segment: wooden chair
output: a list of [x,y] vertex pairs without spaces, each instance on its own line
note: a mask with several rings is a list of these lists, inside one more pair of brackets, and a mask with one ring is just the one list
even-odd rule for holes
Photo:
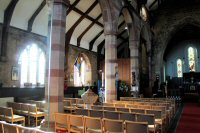
[[14,101],[12,107],[13,105],[12,109],[13,107],[13,112],[16,114],[21,114],[21,107],[22,103],[16,103]]
[[85,108],[85,104],[83,100],[84,99],[79,99],[78,97],[77,102],[77,107],[80,108]]
[[4,118],[5,114],[4,114],[6,107],[0,107],[0,120],[4,120]]
[[119,113],[118,112],[110,111],[104,111],[104,118],[113,119],[118,120],[119,118]]
[[129,108],[138,108],[138,105],[136,104],[126,104],[126,107]]
[[4,121],[0,121],[0,133],[3,133],[3,123],[6,123]]
[[137,114],[137,121],[140,122],[147,122],[148,124],[148,130],[149,132],[153,132],[156,133],[158,130],[158,126],[156,126],[155,121],[154,115],[150,114]]
[[117,103],[116,102],[115,107],[121,108],[125,108],[125,104],[123,103]]
[[129,112],[129,108],[122,108],[120,107],[115,109],[119,112]]
[[169,111],[167,114],[166,106],[152,106],[152,109],[155,110],[161,110],[162,111],[162,115],[166,116],[165,121],[166,126],[168,126],[170,122],[170,116]]
[[92,104],[91,109],[96,110],[103,110],[103,106],[97,105],[93,105]]
[[64,109],[65,111],[69,111],[71,113],[75,111],[76,107],[72,106],[72,104],[70,100],[63,100]]
[[6,108],[4,109],[5,113],[4,111],[4,116],[3,120],[7,122],[9,122],[13,124],[15,122],[22,122],[23,125],[25,125],[25,117],[23,116],[13,114],[13,109],[11,108]]
[[29,105],[29,111],[28,118],[29,116],[28,120],[29,126],[30,124],[30,119],[31,117],[35,118],[35,124],[37,128],[38,122],[38,118],[44,117],[45,115],[45,113],[43,112],[38,111],[36,106],[32,105]]
[[18,129],[16,125],[7,123],[3,123],[3,133],[18,133]]
[[103,123],[104,131],[105,133],[108,132],[112,132],[123,133],[124,131],[123,120],[115,120],[103,118]]
[[162,115],[162,111],[160,110],[146,110],[146,114],[153,114],[155,118],[155,124],[159,126],[159,128],[161,131],[161,133],[165,130],[166,126],[165,120],[165,116]]
[[105,107],[104,105],[103,110],[108,111],[115,111],[115,107]]
[[84,116],[84,122],[85,124],[84,129],[85,133],[102,133],[103,131],[102,122],[101,118],[97,118]]
[[83,116],[79,115],[75,115],[69,114],[68,119],[68,131],[69,133],[72,132],[76,132],[81,133],[79,132],[83,133],[84,131],[84,121]]
[[132,121],[136,121],[136,114],[123,112],[120,112],[119,114],[119,118],[120,120],[124,120],[125,122],[125,120]]
[[103,118],[104,116],[104,112],[101,110],[89,110],[90,117],[98,117]]
[[77,105],[77,98],[64,98],[64,102],[66,99],[66,101],[70,101],[71,102],[71,106],[76,107]]
[[57,132],[57,130],[62,130],[67,131],[68,129],[68,124],[67,126],[68,120],[68,114],[60,113],[54,113],[55,127],[55,132]]
[[112,103],[103,103],[103,106],[110,107],[114,107],[114,104]]
[[78,108],[77,108],[75,113],[78,115],[89,116],[89,110],[88,109]]
[[21,103],[21,110],[20,114],[26,116],[30,115],[29,114],[29,106],[30,104],[23,103],[22,105]]
[[139,109],[135,108],[131,108],[130,111],[130,112],[135,113],[140,113],[145,114],[145,109],[141,109],[137,108]]
[[148,123],[146,122],[137,122],[125,121],[125,133],[148,133]]
[[151,109],[151,105],[138,105],[138,108],[141,109]]

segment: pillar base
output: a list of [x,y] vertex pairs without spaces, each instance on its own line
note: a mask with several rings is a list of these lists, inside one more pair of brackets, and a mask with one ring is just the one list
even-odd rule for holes
[[41,123],[40,129],[43,131],[54,132],[55,132],[55,122],[52,121],[48,123],[49,122],[44,119]]

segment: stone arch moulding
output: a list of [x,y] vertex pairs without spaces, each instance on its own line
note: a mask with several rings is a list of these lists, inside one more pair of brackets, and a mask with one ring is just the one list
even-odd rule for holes
[[120,12],[121,13],[123,14],[126,24],[133,24],[134,18],[130,11],[127,7],[123,7]]
[[86,54],[84,53],[80,53],[84,60],[85,60],[86,64],[86,82],[89,82],[91,86],[92,82],[92,68],[90,60]]
[[151,41],[151,34],[149,33],[150,29],[148,29],[147,25],[144,24],[141,28],[140,34],[140,38],[141,40],[141,36],[145,41],[146,43],[145,44],[148,49],[147,50],[149,51],[151,46],[148,46],[152,44],[150,43]]
[[[176,28],[172,28],[168,27],[164,28],[159,32],[161,33],[159,37],[157,38],[156,39],[156,43],[159,44],[159,45],[156,51],[159,53],[156,53],[156,57],[154,57],[157,62],[157,65],[155,67],[155,72],[156,72],[161,75],[163,74],[162,67],[163,61],[163,57],[168,44],[169,44],[170,40],[174,37],[175,34],[185,26],[189,24],[192,25],[196,25],[194,26],[200,27],[197,25],[200,25],[200,20],[197,20],[193,18],[189,17],[186,17],[180,20],[170,24],[170,26],[174,27]],[[159,42],[158,38],[162,38],[165,40],[160,41]],[[168,33],[167,31],[166,33],[166,29],[169,29]]]
[[121,0],[99,0],[100,8],[101,6],[102,13],[104,24],[104,34],[117,34],[118,28],[118,21],[120,12],[122,7],[122,3]]

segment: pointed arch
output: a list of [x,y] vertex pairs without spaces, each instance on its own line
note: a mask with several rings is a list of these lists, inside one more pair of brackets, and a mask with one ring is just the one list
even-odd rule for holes
[[90,61],[88,57],[85,53],[79,53],[77,57],[79,61],[79,65],[75,64],[77,63],[75,61],[74,70],[74,86],[86,86],[91,85],[92,81],[92,70]]

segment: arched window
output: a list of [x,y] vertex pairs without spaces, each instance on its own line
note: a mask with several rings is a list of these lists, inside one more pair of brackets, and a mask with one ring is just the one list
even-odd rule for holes
[[188,56],[189,70],[191,71],[195,71],[196,64],[194,63],[196,63],[195,60],[195,49],[193,47],[189,47],[188,50]]
[[41,83],[39,84],[44,85],[45,73],[45,63],[46,65],[45,55],[43,51],[35,44],[31,44],[33,45],[28,45],[22,52],[20,55],[20,57],[18,63],[20,64],[21,68],[20,72],[21,72],[20,84],[23,85],[25,84],[23,83],[33,83],[31,84],[36,85],[37,83]]
[[75,62],[74,67],[74,84],[75,86],[79,86],[86,85],[86,62],[82,56],[80,55],[79,54]]
[[140,14],[141,18],[145,21],[148,21],[148,14],[147,10],[145,6],[142,6],[140,9]]
[[183,73],[182,75],[183,72],[182,71],[182,60],[181,59],[177,59],[177,73],[178,77],[182,77]]

